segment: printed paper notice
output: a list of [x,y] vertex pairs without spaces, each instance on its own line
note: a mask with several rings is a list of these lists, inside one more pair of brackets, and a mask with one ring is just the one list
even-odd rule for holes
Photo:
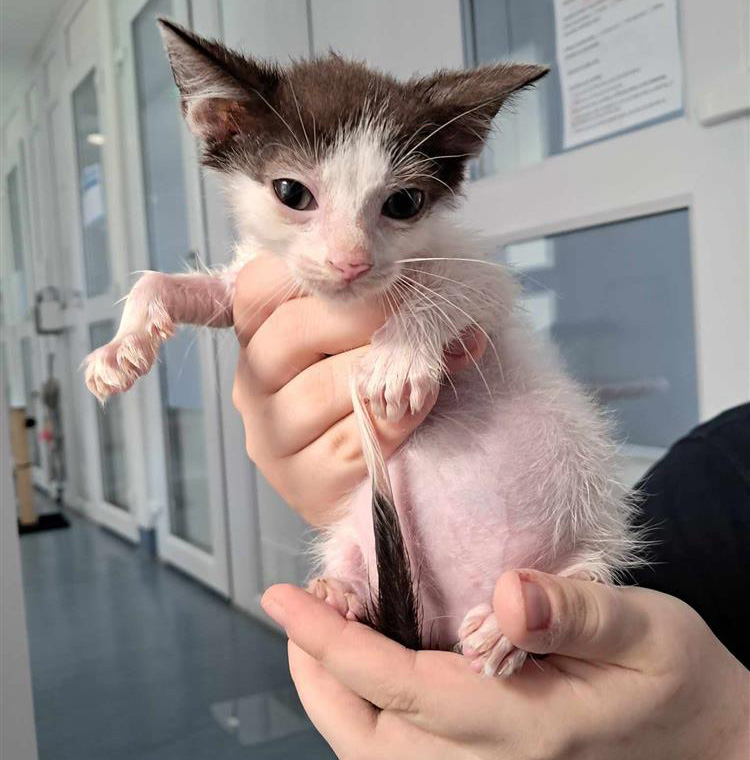
[[682,108],[682,88],[676,0],[555,0],[556,44],[562,95],[564,128],[564,148],[571,148],[674,112]]

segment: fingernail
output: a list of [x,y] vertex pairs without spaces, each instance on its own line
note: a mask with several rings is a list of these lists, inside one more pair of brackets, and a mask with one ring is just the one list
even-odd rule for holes
[[537,631],[545,629],[549,626],[551,615],[551,609],[548,597],[544,589],[536,583],[522,578],[521,583],[526,619],[526,627],[528,631]]
[[285,611],[282,605],[272,598],[268,598],[265,594],[261,600],[261,605],[265,613],[276,622],[283,627],[285,627]]

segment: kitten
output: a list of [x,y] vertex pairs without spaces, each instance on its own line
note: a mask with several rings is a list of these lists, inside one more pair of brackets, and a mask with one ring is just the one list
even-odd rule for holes
[[[130,292],[116,338],[87,357],[86,383],[99,400],[127,389],[153,365],[159,346],[181,322],[230,327],[236,273],[257,252],[276,254],[288,264],[291,281],[305,292],[336,300],[387,297],[396,310],[375,336],[354,380],[357,396],[367,400],[371,414],[394,421],[419,408],[444,379],[443,350],[471,327],[486,334],[490,346],[483,359],[449,379],[429,417],[388,463],[388,475],[377,475],[378,462],[371,452],[369,464],[381,489],[399,510],[395,525],[381,513],[379,554],[395,534],[396,563],[408,555],[406,570],[419,581],[401,592],[414,595],[421,614],[417,636],[425,646],[461,649],[483,673],[508,675],[522,666],[526,654],[514,649],[500,631],[490,604],[495,581],[508,568],[527,567],[610,582],[631,560],[635,541],[627,525],[632,507],[612,479],[613,453],[605,422],[582,391],[560,369],[551,350],[535,336],[516,307],[517,287],[508,270],[487,261],[482,243],[458,224],[454,214],[469,159],[480,152],[499,108],[548,71],[537,65],[498,64],[401,81],[334,54],[281,67],[254,61],[162,19],[161,27],[188,126],[203,143],[203,164],[223,176],[237,219],[240,240],[232,265],[214,273],[145,274]],[[342,519],[327,529],[317,546],[322,574],[311,589],[351,618],[371,619],[370,600],[379,595],[370,483],[365,481],[349,498]]]

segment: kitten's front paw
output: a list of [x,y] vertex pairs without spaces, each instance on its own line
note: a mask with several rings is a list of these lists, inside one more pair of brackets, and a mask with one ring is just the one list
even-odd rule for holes
[[357,370],[357,389],[360,394],[369,404],[374,416],[394,422],[401,419],[407,412],[416,413],[422,409],[430,395],[439,387],[441,367],[436,363],[432,363],[421,353],[405,349],[401,347],[374,346],[363,358]]
[[89,354],[84,361],[85,371],[85,381],[88,388],[102,403],[111,396],[128,390],[138,378],[146,374],[154,363],[161,340],[157,335],[144,332],[127,334],[108,343]]
[[459,650],[470,659],[472,668],[486,676],[508,677],[522,668],[528,653],[516,648],[501,632],[492,608],[489,604],[482,604],[470,610],[466,615],[459,629]]
[[350,620],[362,620],[364,608],[362,603],[352,587],[348,584],[333,578],[319,578],[309,582],[308,591],[314,596],[325,601],[332,606],[344,617]]

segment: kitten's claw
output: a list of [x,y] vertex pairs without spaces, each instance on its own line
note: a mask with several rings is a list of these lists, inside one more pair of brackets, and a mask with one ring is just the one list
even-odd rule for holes
[[146,374],[150,369],[156,358],[160,341],[160,336],[143,332],[127,334],[114,340],[90,353],[84,361],[85,371],[85,381],[88,388],[102,403],[111,396],[128,390],[138,378]]
[[528,653],[516,648],[500,631],[497,620],[489,604],[482,604],[470,610],[466,615],[459,629],[459,645],[461,652],[471,660],[471,667],[485,676],[493,676],[508,677],[522,668]]
[[319,578],[311,581],[307,590],[314,596],[325,601],[332,606],[344,617],[350,620],[358,620],[362,619],[364,608],[359,598],[351,586],[339,580],[332,578]]
[[438,387],[440,380],[440,367],[432,365],[426,357],[419,353],[400,347],[390,348],[386,345],[373,347],[363,358],[358,368],[357,387],[362,397],[368,401],[372,413],[378,418],[396,422],[409,412],[413,414],[418,413],[424,406],[427,400]]

